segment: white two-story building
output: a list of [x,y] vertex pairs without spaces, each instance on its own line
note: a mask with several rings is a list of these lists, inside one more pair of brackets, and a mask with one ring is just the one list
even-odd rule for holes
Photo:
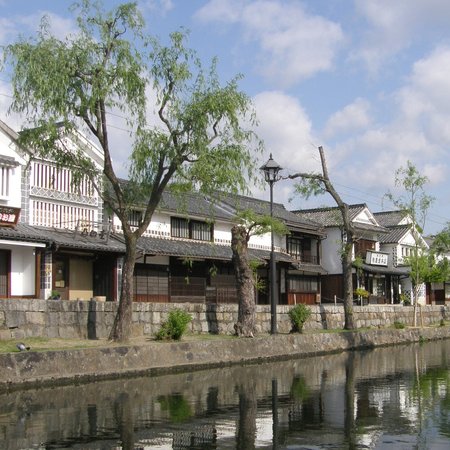
[[[376,216],[368,208],[366,204],[349,205],[350,219],[356,231],[354,238],[353,255],[355,262],[353,280],[354,288],[362,288],[369,292],[368,302],[373,303],[399,303],[403,284],[408,275],[408,269],[398,266],[398,259],[388,246],[381,245],[387,242],[386,237],[390,235],[391,231],[378,221]],[[297,215],[303,219],[319,223],[326,229],[327,237],[322,244],[323,259],[322,264],[327,273],[322,279],[322,300],[330,302],[343,299],[342,244],[345,238],[345,234],[342,224],[341,213],[337,207],[295,211]]]
[[[125,250],[120,222],[116,217],[106,214],[100,197],[87,178],[74,185],[70,168],[62,168],[33,154],[32,149],[21,149],[18,144],[18,134],[0,121],[1,140],[0,156],[5,194],[0,200],[4,205],[4,224],[0,228],[0,272],[3,267],[3,297],[59,298],[65,300],[100,298],[117,301],[121,276],[122,260]],[[185,194],[181,198],[167,191],[147,230],[138,242],[138,258],[135,271],[134,300],[150,302],[237,302],[231,247],[231,229],[237,222],[237,212],[249,209],[259,214],[269,215],[269,202],[245,197],[216,196],[208,198],[198,193]],[[275,236],[277,297],[280,303],[315,303],[321,300],[321,277],[325,272],[321,264],[321,242],[325,234],[319,225],[303,220],[285,209],[283,205],[274,204],[274,215],[288,227],[289,235]],[[270,233],[262,236],[252,236],[249,245],[251,258],[259,262],[258,276],[265,287],[257,292],[257,303],[268,303],[268,263],[270,255]],[[101,169],[103,163],[101,151],[81,134],[73,133],[62,142],[66,149],[81,150]],[[143,211],[136,207],[129,218],[138,225]]]

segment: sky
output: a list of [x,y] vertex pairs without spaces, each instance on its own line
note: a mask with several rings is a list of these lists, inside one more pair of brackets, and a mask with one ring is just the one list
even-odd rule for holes
[[[259,157],[262,165],[271,155],[283,168],[282,175],[320,170],[318,146],[324,147],[330,179],[347,204],[366,203],[372,212],[395,209],[385,196],[388,191],[401,195],[395,186],[395,171],[411,161],[422,175],[427,176],[426,193],[436,198],[427,218],[425,230],[429,234],[439,232],[450,219],[450,1],[442,0],[142,0],[137,2],[145,17],[148,31],[164,40],[172,32],[184,28],[190,31],[189,46],[195,49],[206,67],[214,56],[218,58],[218,71],[223,84],[237,74],[244,75],[239,86],[253,101],[259,124],[256,132],[264,140],[265,150]],[[75,30],[75,18],[69,10],[72,1],[16,0],[0,0],[0,46],[13,42],[20,36],[35,33],[43,13],[49,16],[54,34],[61,37]],[[336,205],[328,194],[306,200],[294,195],[292,182],[281,180],[274,185],[274,200],[282,203],[289,209],[304,209]],[[7,72],[0,72],[0,118],[19,131],[22,119],[7,114],[11,93]],[[126,161],[125,145],[119,145],[114,156],[116,162]],[[128,134],[116,123],[115,142],[123,142]],[[254,196],[268,200],[269,192],[253,188]],[[105,5],[118,4],[117,0],[108,0]]]

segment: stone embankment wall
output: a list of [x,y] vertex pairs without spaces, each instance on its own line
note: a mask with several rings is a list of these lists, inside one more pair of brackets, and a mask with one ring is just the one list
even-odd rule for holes
[[[118,304],[110,302],[81,301],[41,300],[30,299],[12,300],[0,300],[0,339],[23,339],[27,337],[74,338],[83,338],[92,339],[107,338]],[[233,334],[238,312],[238,305],[192,304],[169,304],[135,303],[133,307],[133,337],[153,336],[173,308],[181,308],[187,311],[193,319],[190,325],[190,332],[198,333]],[[354,315],[358,328],[376,328],[389,327],[397,321],[409,326],[414,324],[414,308],[395,305],[354,306]],[[305,325],[305,329],[343,329],[344,319],[343,306],[326,305],[310,306],[313,314]],[[427,305],[417,308],[417,326],[438,324],[443,320],[450,320],[450,305],[442,306]],[[267,333],[270,329],[270,306],[257,305],[257,333]],[[292,307],[281,305],[277,309],[278,329],[280,333],[288,333],[292,327],[287,313]]]
[[149,341],[142,345],[108,346],[95,348],[39,352],[21,352],[0,354],[0,392],[16,387],[23,387],[41,384],[62,384],[77,381],[87,381],[148,374],[167,373],[183,370],[217,367],[254,362],[262,362],[270,360],[278,360],[393,345],[450,338],[450,326],[433,328],[391,329],[370,330],[357,332],[282,334],[270,336],[259,336],[253,339],[243,338],[232,339],[223,337],[176,342]]

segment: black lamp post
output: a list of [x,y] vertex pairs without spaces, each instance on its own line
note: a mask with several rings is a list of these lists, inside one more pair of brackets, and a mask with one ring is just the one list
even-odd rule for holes
[[[272,335],[277,333],[277,313],[276,308],[277,304],[276,293],[276,269],[274,251],[274,238],[273,227],[271,227],[271,247],[269,273],[270,294],[271,314],[271,327],[270,331]],[[278,173],[282,168],[272,157],[271,153],[269,160],[260,168],[264,173],[265,181],[269,183],[270,189],[270,215],[273,220],[273,184],[279,180]]]

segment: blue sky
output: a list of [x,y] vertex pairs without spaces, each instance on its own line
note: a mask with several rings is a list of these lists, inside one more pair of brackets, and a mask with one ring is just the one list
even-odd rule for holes
[[[446,0],[188,0],[145,0],[137,2],[145,16],[150,33],[159,35],[162,39],[181,26],[190,30],[190,46],[196,49],[206,65],[214,55],[219,59],[218,70],[224,82],[240,72],[244,77],[240,86],[253,99],[260,125],[257,132],[264,139],[266,150],[260,161],[265,162],[270,154],[289,172],[319,170],[317,145],[325,148],[331,180],[348,203],[367,203],[372,212],[393,209],[382,194],[394,189],[395,171],[409,160],[430,180],[426,191],[437,199],[427,219],[426,232],[438,232],[450,218],[450,2]],[[71,1],[0,0],[0,45],[14,41],[19,33],[27,34],[35,30],[43,13],[49,14],[55,34],[62,36],[74,28],[74,19],[68,10]],[[334,205],[332,199],[326,195],[306,201],[298,198],[288,201],[292,196],[292,184],[282,181],[275,185],[274,197],[291,209]],[[0,116],[14,127],[20,128],[20,118],[6,116],[10,91],[7,75],[0,72]],[[267,199],[268,193],[254,190],[256,196]],[[115,160],[120,161],[126,156],[118,152]],[[117,129],[117,142],[124,138]]]

